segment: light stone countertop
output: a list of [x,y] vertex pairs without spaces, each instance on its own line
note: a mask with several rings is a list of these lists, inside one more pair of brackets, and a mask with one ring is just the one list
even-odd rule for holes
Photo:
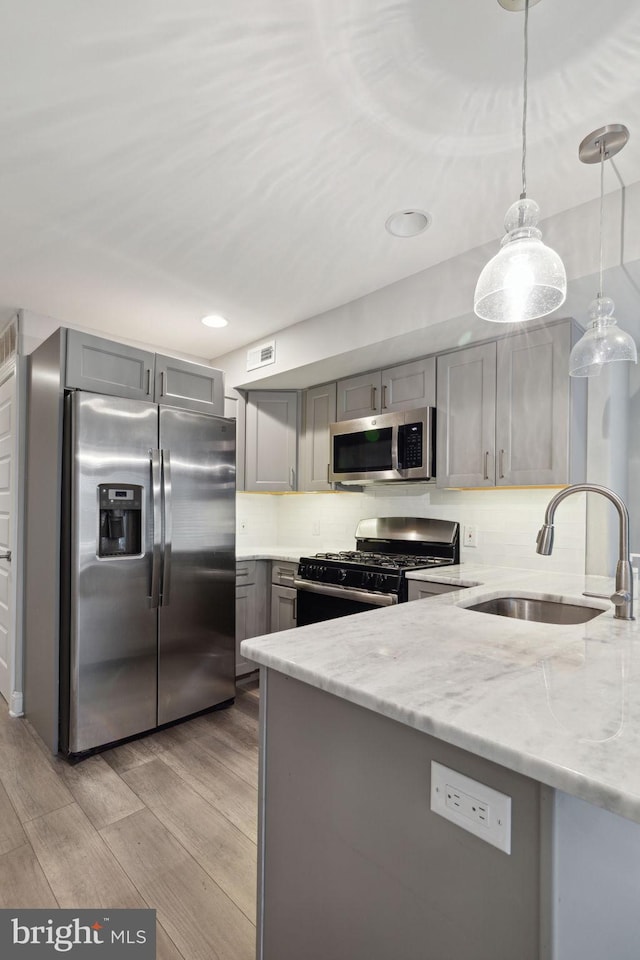
[[[583,590],[612,593],[612,579],[465,564],[411,575],[412,579],[479,585],[442,595],[243,641],[242,654],[259,663],[379,713],[640,823],[640,622],[615,621],[611,603],[581,596]],[[564,626],[525,622],[468,610],[461,606],[510,592],[522,596],[542,596],[599,607],[604,613],[585,624]]]
[[243,548],[236,539],[236,561],[261,560],[292,561],[298,562],[300,557],[309,555],[306,551],[299,547],[273,546]]

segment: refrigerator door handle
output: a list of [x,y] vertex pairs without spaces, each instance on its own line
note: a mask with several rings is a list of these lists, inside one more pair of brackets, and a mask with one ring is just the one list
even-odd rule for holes
[[162,494],[161,481],[161,455],[159,450],[152,450],[151,456],[152,498],[153,522],[153,537],[151,583],[151,607],[158,607],[160,602],[160,575],[162,555],[162,509],[161,498]]
[[170,601],[171,562],[172,544],[172,511],[171,496],[172,492],[170,451],[162,451],[162,494],[164,541],[164,555],[161,600],[161,605],[168,605]]

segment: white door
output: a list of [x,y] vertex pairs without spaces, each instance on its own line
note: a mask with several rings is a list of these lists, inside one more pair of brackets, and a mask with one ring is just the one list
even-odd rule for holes
[[16,501],[14,487],[17,427],[16,414],[16,383],[15,368],[4,372],[4,377],[0,383],[0,693],[9,704],[12,684],[11,673],[13,653],[15,646],[15,608],[14,587],[10,560],[14,534]]

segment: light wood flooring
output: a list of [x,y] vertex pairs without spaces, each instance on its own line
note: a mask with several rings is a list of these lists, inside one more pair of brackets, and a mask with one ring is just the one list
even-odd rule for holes
[[92,757],[74,766],[52,756],[25,719],[11,719],[3,705],[0,709],[0,907],[128,908],[149,906],[157,910],[157,960],[255,960],[258,688],[255,679],[241,684],[233,707],[201,716]]

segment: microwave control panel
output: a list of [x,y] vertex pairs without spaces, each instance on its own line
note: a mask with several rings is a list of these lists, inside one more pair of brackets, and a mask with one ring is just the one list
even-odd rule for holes
[[423,465],[423,423],[417,422],[399,426],[398,465],[399,469],[407,469],[418,468]]

